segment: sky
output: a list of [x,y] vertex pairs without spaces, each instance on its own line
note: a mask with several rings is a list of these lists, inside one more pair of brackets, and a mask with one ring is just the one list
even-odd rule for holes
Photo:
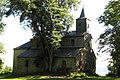
[[[13,48],[14,48],[29,41],[32,37],[32,32],[28,29],[24,29],[22,25],[20,25],[19,21],[19,17],[9,16],[11,17],[5,18],[3,20],[5,24],[6,22],[5,30],[2,36],[0,36],[0,41],[4,43],[4,46],[6,50],[6,54],[4,56],[5,60],[5,64],[8,66],[12,66],[13,64],[13,52],[14,54]],[[70,11],[72,12],[70,13],[74,15],[74,19],[77,19],[80,15],[82,9],[84,6],[85,16],[86,18],[90,19],[90,33],[92,34],[93,40],[92,42],[94,51],[97,55],[98,48],[97,50],[98,46],[98,42],[95,41],[99,38],[99,35],[104,32],[105,28],[104,26],[103,28],[103,24],[99,24],[97,20],[98,17],[103,14],[104,9],[107,4],[109,0],[84,0],[80,5],[77,11]],[[97,56],[96,70],[97,74],[104,75],[109,71],[107,69],[108,61],[105,60],[109,57],[109,55],[105,55],[99,56],[95,55]],[[69,29],[71,30],[75,30],[76,24],[76,22],[74,22],[73,26]]]

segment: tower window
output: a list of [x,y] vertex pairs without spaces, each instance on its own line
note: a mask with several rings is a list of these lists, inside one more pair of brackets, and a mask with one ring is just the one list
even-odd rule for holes
[[75,42],[73,38],[71,41],[71,45],[74,46],[75,44]]
[[89,23],[88,26],[87,28],[89,28]]
[[79,23],[79,26],[81,26],[81,23]]

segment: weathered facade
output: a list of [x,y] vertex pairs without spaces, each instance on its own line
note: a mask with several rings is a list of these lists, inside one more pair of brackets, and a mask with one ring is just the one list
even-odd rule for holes
[[[68,70],[72,72],[73,71],[82,71],[87,73],[94,74],[96,69],[96,57],[92,48],[92,37],[90,33],[88,33],[89,26],[89,22],[90,20],[85,17],[84,13],[84,9],[83,8],[80,16],[77,20],[76,18],[76,31],[71,31],[73,32],[66,33],[62,39],[61,46],[57,51],[53,58],[52,71],[55,72],[60,72],[68,71]],[[40,46],[41,44],[39,42],[40,40],[33,38],[28,42],[14,49],[14,57],[13,72],[16,74],[35,74],[44,72],[45,68],[44,64],[42,50]],[[37,61],[36,62],[38,62],[36,65],[35,61],[36,60],[35,58],[39,55],[40,55],[40,59]]]

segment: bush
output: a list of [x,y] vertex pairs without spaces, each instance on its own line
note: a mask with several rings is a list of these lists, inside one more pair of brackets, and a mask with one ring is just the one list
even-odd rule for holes
[[80,73],[76,72],[72,72],[74,73],[70,73],[70,75],[66,77],[69,78],[77,78],[88,77],[85,73],[81,72]]
[[7,74],[12,73],[12,68],[7,66],[6,67],[1,69],[0,72],[0,74]]

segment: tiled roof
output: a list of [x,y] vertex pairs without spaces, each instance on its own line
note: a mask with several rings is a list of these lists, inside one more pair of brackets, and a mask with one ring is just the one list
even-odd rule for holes
[[68,33],[66,33],[64,37],[72,37],[83,36],[82,34],[78,35],[77,33],[76,35],[76,31],[72,31]]
[[33,58],[38,56],[39,55],[43,56],[40,54],[42,53],[41,49],[29,49],[25,51],[16,57],[21,58]]
[[84,10],[84,8],[82,8],[82,11],[80,17],[81,18],[85,17]]
[[68,33],[64,36],[75,36],[76,35],[76,31],[72,31]]
[[[60,48],[57,50],[57,54],[56,52],[55,57],[75,57],[80,53],[80,49],[76,48],[69,48],[71,49],[67,48]],[[36,49],[38,48],[34,49],[29,49],[25,51],[16,57],[21,58],[33,58],[38,56],[39,54],[42,58],[43,57],[41,49]]]
[[30,48],[30,42],[31,41],[27,42],[13,49],[26,49]]
[[57,57],[75,57],[80,53],[80,49],[76,48],[78,49],[74,48],[69,48],[71,49],[67,48],[62,48],[58,49],[56,54],[54,55]]

